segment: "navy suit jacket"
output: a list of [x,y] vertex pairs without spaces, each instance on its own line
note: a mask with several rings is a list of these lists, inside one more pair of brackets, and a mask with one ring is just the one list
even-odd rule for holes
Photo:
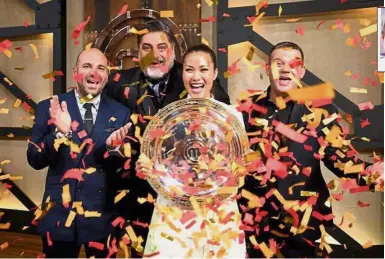
[[[50,116],[49,111],[50,103],[48,99],[40,102],[37,107],[35,115],[35,123],[32,130],[32,142],[43,148],[39,150],[34,144],[29,144],[27,154],[28,162],[34,169],[40,170],[48,166],[42,209],[47,210],[46,200],[49,195],[51,202],[55,202],[54,206],[38,220],[38,231],[43,237],[49,232],[52,240],[59,241],[76,242],[80,244],[103,239],[108,237],[112,230],[111,222],[116,216],[113,198],[115,197],[118,178],[117,171],[122,167],[125,160],[119,157],[111,156],[104,158],[106,151],[106,141],[110,134],[127,123],[130,115],[130,109],[102,94],[97,116],[91,135],[80,138],[78,134],[85,129],[77,103],[74,91],[58,95],[60,103],[66,101],[72,121],[77,121],[79,125],[72,135],[72,141],[80,146],[87,139],[92,139],[93,146],[91,152],[87,154],[91,145],[87,144],[75,158],[71,157],[70,148],[66,145],[62,144],[57,152],[54,147],[55,133],[55,124],[49,124]],[[75,212],[77,211],[73,206],[74,201],[82,202],[83,211],[93,211],[101,213],[101,217],[86,217],[77,213],[75,219],[69,227],[64,226],[71,210]],[[76,179],[63,179],[63,175],[70,169],[78,168],[91,168],[96,168],[95,172],[91,174],[83,173],[84,182]],[[69,192],[71,196],[71,201],[67,207],[63,205],[62,198],[63,186],[69,183]]]

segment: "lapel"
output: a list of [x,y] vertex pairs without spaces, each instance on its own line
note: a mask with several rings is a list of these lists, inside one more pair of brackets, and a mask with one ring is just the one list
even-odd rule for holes
[[101,94],[101,98],[97,115],[95,123],[93,129],[91,133],[91,137],[94,143],[95,144],[96,144],[103,134],[105,129],[106,128],[111,117],[112,112],[113,112],[110,108],[108,100],[105,94]]
[[180,95],[185,89],[183,83],[181,69],[182,69],[180,64],[175,61],[174,65],[171,71],[170,72],[170,77],[167,86],[166,94],[164,98],[162,107],[164,107],[171,103],[180,99]]

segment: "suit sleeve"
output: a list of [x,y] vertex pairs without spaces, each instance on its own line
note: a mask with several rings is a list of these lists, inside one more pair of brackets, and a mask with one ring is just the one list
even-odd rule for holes
[[[50,127],[48,125],[49,116],[48,111],[48,102],[44,101],[38,104],[35,114],[35,123],[32,129],[32,136],[31,140],[34,144],[30,143],[28,144],[27,155],[27,159],[30,166],[37,170],[40,170],[48,166],[56,160],[58,152],[61,152],[55,150],[54,145],[55,135],[50,131]],[[36,147],[35,144],[41,148]]]
[[230,104],[230,100],[229,96],[225,91],[221,85],[219,80],[218,78],[214,81],[213,85],[212,92],[214,96],[214,100],[215,99],[219,101],[229,105]]
[[[331,142],[325,147],[325,154],[322,160],[327,168],[335,174],[336,176],[341,177],[353,178],[357,179],[357,183],[361,185],[365,185],[366,181],[361,177],[361,172],[345,174],[342,166],[350,161],[353,162],[353,165],[363,165],[363,169],[367,168],[370,164],[359,159],[353,156],[348,155],[349,150],[351,153],[352,151],[351,147],[343,145],[342,147],[333,147]],[[330,131],[334,127],[338,127],[341,133],[342,133],[342,129],[338,122],[335,120],[327,125],[325,125],[321,122],[320,130],[319,136],[322,136],[325,140],[326,136],[322,129],[322,128],[327,127]],[[330,105],[325,108],[329,114],[339,113],[335,106]],[[342,137],[342,134],[338,135]]]

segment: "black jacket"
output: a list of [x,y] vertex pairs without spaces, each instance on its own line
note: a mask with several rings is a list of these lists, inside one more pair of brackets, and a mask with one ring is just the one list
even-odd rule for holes
[[[321,172],[321,162],[338,177],[347,177],[357,179],[358,185],[365,185],[365,181],[356,174],[349,174],[345,175],[343,170],[338,169],[334,164],[338,162],[345,163],[354,157],[348,157],[346,150],[342,153],[347,156],[341,157],[336,153],[339,149],[330,145],[326,146],[323,157],[317,158],[314,154],[319,152],[321,146],[319,138],[325,139],[324,127],[330,129],[334,126],[340,127],[336,120],[325,125],[322,120],[327,116],[339,112],[333,104],[320,107],[325,112],[322,116],[319,125],[315,128],[316,136],[309,136],[304,143],[299,143],[283,136],[275,131],[274,125],[268,136],[256,135],[261,138],[269,139],[267,144],[271,144],[273,139],[281,147],[288,147],[287,152],[279,153],[279,162],[289,163],[287,176],[280,176],[274,170],[269,178],[275,176],[276,181],[263,184],[253,176],[263,176],[262,172],[246,177],[243,188],[266,200],[264,204],[256,214],[264,215],[258,224],[259,230],[258,240],[266,242],[269,238],[280,239],[272,234],[272,230],[278,231],[285,238],[293,238],[304,242],[303,237],[313,242],[320,237],[320,225],[332,224],[332,209],[324,204],[330,196],[329,190]],[[251,103],[258,106],[244,114],[247,133],[263,131],[264,127],[255,123],[256,118],[267,119],[269,127],[273,124],[273,120],[277,120],[278,116],[273,112],[278,109],[269,99],[267,91],[263,95],[254,96]],[[292,102],[286,109],[278,112],[284,114],[279,121],[287,125],[294,125],[293,129],[297,131],[303,127],[309,129],[308,122],[302,120],[303,116],[313,112],[305,105]],[[299,201],[299,205],[305,202],[313,204],[307,230],[300,234],[293,235],[290,228],[295,225],[300,226],[305,211],[296,210],[292,211],[284,207],[273,192],[275,188],[286,201]],[[271,150],[274,156],[274,148],[265,146],[265,153],[261,149],[259,140],[251,146],[253,150],[259,150],[262,154],[262,162],[267,163],[266,150]],[[270,107],[273,114],[263,114],[263,108]],[[247,200],[241,199],[240,203],[247,207]],[[366,164],[362,161],[356,160],[355,164]],[[326,219],[319,219],[318,215],[326,216]],[[261,211],[267,211],[265,216]],[[257,137],[253,135],[250,140]],[[294,168],[295,164],[298,170]]]

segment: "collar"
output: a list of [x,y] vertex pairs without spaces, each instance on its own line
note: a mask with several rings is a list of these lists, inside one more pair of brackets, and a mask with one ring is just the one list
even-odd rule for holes
[[100,94],[94,98],[88,101],[84,102],[81,101],[82,98],[80,96],[76,88],[75,91],[75,95],[77,102],[79,106],[79,107],[83,107],[84,103],[92,103],[96,109],[98,109],[101,99],[101,94]]

